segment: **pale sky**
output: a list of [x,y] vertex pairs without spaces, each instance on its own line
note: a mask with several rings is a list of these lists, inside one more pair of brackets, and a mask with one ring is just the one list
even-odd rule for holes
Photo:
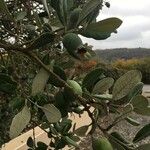
[[102,40],[98,41],[92,39],[82,38],[84,43],[85,42],[89,43],[89,45],[93,45],[95,50],[96,49],[115,48],[125,47],[130,48],[141,47],[150,48],[150,0],[109,0],[111,6],[109,9],[105,7],[101,12],[97,19],[98,20],[104,19],[110,17],[117,17],[124,21],[123,22],[122,26],[118,29],[118,33],[116,34],[112,34],[112,36],[106,40]]

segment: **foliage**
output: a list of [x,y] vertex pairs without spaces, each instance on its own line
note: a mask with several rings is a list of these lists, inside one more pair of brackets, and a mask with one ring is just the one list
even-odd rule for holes
[[111,62],[116,61],[118,59],[124,59],[126,60],[135,58],[139,59],[147,57],[150,57],[150,49],[146,48],[117,48],[115,49],[110,49],[100,50],[96,50],[96,52],[99,58],[105,60],[103,61]]
[[[118,79],[114,80],[107,69],[96,67],[97,63],[90,58],[95,54],[88,44],[83,44],[82,40],[79,35],[81,35],[99,40],[106,39],[114,33],[123,22],[117,18],[109,18],[97,22],[96,18],[104,5],[109,8],[110,4],[101,0],[87,0],[89,1],[80,0],[76,1],[72,0],[48,0],[18,1],[0,0],[0,27],[1,31],[0,42],[1,69],[0,76],[1,83],[0,84],[1,101],[8,106],[4,111],[11,110],[13,117],[10,127],[9,136],[12,140],[30,127],[31,128],[38,126],[47,133],[47,137],[51,139],[49,145],[47,145],[41,141],[35,143],[35,136],[28,138],[27,143],[29,149],[39,150],[46,150],[49,146],[55,149],[62,149],[66,146],[80,148],[78,144],[82,136],[86,136],[86,133],[91,135],[93,149],[116,149],[120,150],[136,148],[136,142],[144,139],[150,134],[145,131],[149,130],[149,124],[138,132],[132,142],[127,143],[122,137],[115,134],[110,133],[110,129],[114,127],[119,122],[127,118],[129,114],[133,112],[144,115],[149,116],[149,104],[147,98],[140,95],[142,91],[141,80],[141,73],[136,70],[129,71]],[[86,111],[91,120],[90,124],[77,129],[75,124],[69,118],[70,113],[80,115]],[[98,119],[108,116],[112,114],[116,115],[114,119],[110,124],[103,127],[98,123]],[[104,137],[96,140],[93,135],[97,128],[102,132]],[[90,111],[92,107],[95,111]],[[3,121],[3,115],[0,119]],[[148,147],[147,145],[139,147]],[[10,139],[7,140],[0,141],[5,142]],[[1,133],[1,139],[3,138]]]
[[150,58],[148,57],[144,58],[138,59],[135,58],[127,60],[122,59],[116,60],[116,61],[112,63],[112,66],[117,68],[119,69],[128,70],[126,71],[130,70],[135,69],[139,70],[142,74],[142,80],[145,84],[149,84],[150,82]]

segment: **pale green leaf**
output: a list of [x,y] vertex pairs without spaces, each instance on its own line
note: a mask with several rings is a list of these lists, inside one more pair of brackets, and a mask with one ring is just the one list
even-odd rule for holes
[[117,28],[119,28],[122,23],[122,21],[120,19],[116,18],[107,18],[109,19],[102,20],[98,22],[89,24],[86,28],[86,29],[81,32],[82,35],[89,38],[93,38],[97,40],[101,40],[106,39],[109,37],[110,37],[111,33],[115,32]]
[[141,124],[139,122],[130,117],[128,117],[124,119],[129,123],[134,126],[139,126]]
[[[41,68],[40,70],[33,80],[32,87],[32,91],[31,95],[34,96],[39,93],[43,92],[46,84],[49,78],[49,74],[45,69]],[[50,69],[51,69],[51,66],[46,66]]]
[[85,137],[88,130],[89,126],[85,125],[87,126],[83,126],[75,130],[74,133],[79,136],[84,137]]
[[141,81],[142,76],[140,72],[136,70],[132,70],[126,73],[117,80],[114,86],[112,94],[113,94],[113,98],[114,100],[118,100],[124,97],[129,94],[129,93],[137,84],[138,83]]
[[24,19],[27,14],[25,11],[21,11],[23,12],[18,12],[16,16],[16,20],[19,21]]
[[96,83],[96,84],[93,89],[93,93],[96,94],[102,93],[102,94],[106,92],[106,91],[110,89],[110,88],[113,84],[114,83],[114,79],[109,77],[107,78],[105,78]]
[[150,111],[149,102],[147,98],[141,95],[138,95],[132,99],[131,104],[132,104],[134,108],[134,113],[135,111],[138,115],[139,114],[147,116],[150,116]]
[[54,123],[58,122],[61,118],[61,114],[59,110],[52,104],[48,104],[46,105],[45,105],[42,107],[41,108],[45,114],[47,119],[50,123]]
[[16,114],[12,121],[10,128],[10,137],[11,139],[17,137],[23,130],[28,124],[30,122],[31,114],[29,109],[26,105],[17,115]]

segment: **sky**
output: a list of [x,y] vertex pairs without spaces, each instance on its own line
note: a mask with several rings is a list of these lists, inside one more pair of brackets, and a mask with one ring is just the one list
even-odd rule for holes
[[112,36],[106,40],[103,40],[97,41],[90,38],[90,39],[82,37],[83,42],[93,46],[93,49],[99,49],[118,48],[134,48],[141,47],[150,48],[150,0],[109,0],[111,6],[110,8],[104,7],[97,19],[98,21],[111,17],[116,17],[120,18],[123,22],[123,23],[119,29],[117,34],[112,34]]

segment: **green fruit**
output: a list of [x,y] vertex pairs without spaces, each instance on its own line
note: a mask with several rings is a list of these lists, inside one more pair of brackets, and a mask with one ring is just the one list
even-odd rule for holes
[[83,9],[80,8],[76,8],[71,12],[70,17],[69,24],[68,25],[68,29],[72,29],[76,27],[77,25],[77,24],[81,10]]
[[82,88],[81,87],[76,81],[72,80],[68,80],[67,82],[69,86],[73,89],[74,93],[82,96]]
[[66,48],[69,54],[75,57],[77,57],[76,53],[78,48],[82,46],[82,44],[83,44],[81,39],[77,34],[71,33],[69,33],[65,35],[62,42],[63,42],[64,47]]
[[92,142],[92,146],[93,150],[113,150],[112,146],[108,140],[106,139],[108,138],[103,138],[105,137],[99,139],[95,139],[93,138]]

